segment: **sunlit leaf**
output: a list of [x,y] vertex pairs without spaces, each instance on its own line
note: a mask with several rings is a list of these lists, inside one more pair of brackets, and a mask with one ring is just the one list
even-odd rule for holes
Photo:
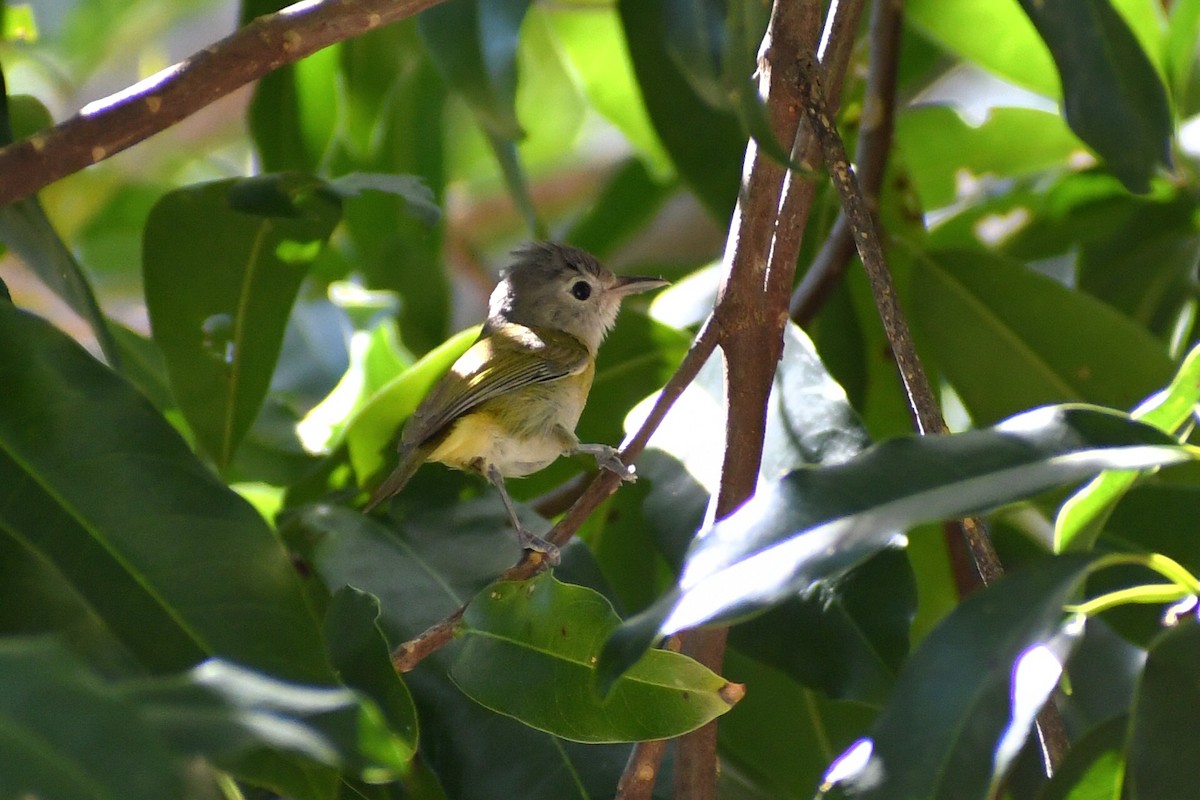
[[[1113,507],[1138,478],[1138,472],[1105,472],[1095,478],[1065,502],[1055,520],[1055,550],[1059,552],[1067,550],[1087,550],[1093,545]],[[1172,434],[1191,418],[1200,402],[1200,344],[1189,353],[1169,386],[1149,399],[1131,413],[1133,418]]]
[[697,625],[749,616],[852,566],[886,546],[901,531],[919,523],[979,512],[1093,475],[1104,468],[1138,468],[1178,462],[1191,456],[1170,437],[1115,412],[1080,406],[1046,407],[1014,417],[994,427],[955,435],[912,437],[882,443],[838,465],[795,470],[762,490],[736,512],[702,532],[692,546],[677,585],[648,610],[626,622],[609,641],[602,656],[602,676],[616,676],[658,638]]
[[982,800],[992,796],[1033,727],[1036,715],[1057,683],[1081,627],[1064,623],[1065,608],[1093,562],[1080,556],[1045,560],[1010,574],[996,584],[969,597],[928,636],[906,664],[891,699],[867,736],[842,755],[827,773],[822,797],[884,798],[913,797]]

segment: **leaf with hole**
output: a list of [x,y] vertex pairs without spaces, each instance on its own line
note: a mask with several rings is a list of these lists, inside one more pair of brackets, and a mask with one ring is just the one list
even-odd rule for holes
[[166,360],[173,392],[200,445],[221,469],[226,469],[263,403],[280,351],[286,322],[304,276],[340,218],[340,201],[320,180],[297,173],[213,182],[184,188],[167,194],[153,207],[145,226],[143,260],[146,302],[154,337]]

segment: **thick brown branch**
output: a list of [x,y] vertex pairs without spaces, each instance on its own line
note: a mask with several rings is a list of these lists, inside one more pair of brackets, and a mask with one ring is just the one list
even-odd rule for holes
[[307,0],[258,18],[226,38],[143,81],[113,95],[85,106],[78,114],[49,129],[0,149],[0,207],[29,195],[51,183],[124,150],[173,125],[220,98],[286,64],[291,63],[328,46],[406,18],[436,4],[442,0]]

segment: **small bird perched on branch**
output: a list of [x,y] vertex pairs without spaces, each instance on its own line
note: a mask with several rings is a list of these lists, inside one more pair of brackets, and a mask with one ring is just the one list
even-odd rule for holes
[[542,552],[551,563],[558,563],[557,548],[521,525],[503,478],[525,476],[542,469],[562,455],[587,454],[595,458],[598,465],[632,481],[633,474],[610,445],[580,443],[574,431],[594,379],[596,352],[615,322],[623,297],[665,286],[668,282],[658,278],[616,276],[585,251],[553,243],[537,242],[514,251],[515,259],[490,297],[488,317],[477,340],[452,366],[416,408],[399,441],[399,465],[373,493],[364,510],[368,512],[401,490],[424,461],[434,461],[481,474],[499,490],[522,547]]

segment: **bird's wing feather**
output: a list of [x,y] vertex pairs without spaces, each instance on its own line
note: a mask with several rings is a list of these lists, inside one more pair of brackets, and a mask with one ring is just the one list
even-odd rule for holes
[[[587,367],[589,356],[586,346],[571,335],[557,331],[508,323],[496,331],[486,331],[454,364],[417,408],[404,430],[400,449],[417,447],[436,436],[452,421],[488,400],[529,385],[557,380],[578,373]],[[511,357],[516,353],[525,354],[520,358]]]

